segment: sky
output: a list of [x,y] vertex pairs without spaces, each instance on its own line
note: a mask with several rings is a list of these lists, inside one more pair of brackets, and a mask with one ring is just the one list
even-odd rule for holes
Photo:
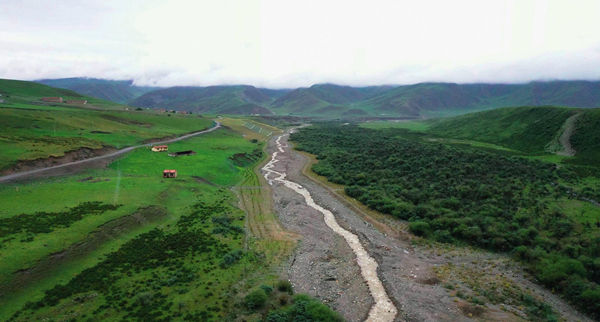
[[135,84],[156,86],[242,84],[274,88],[290,88],[322,83],[334,83],[355,86],[428,82],[487,83],[518,83],[536,80],[600,80],[600,1],[485,0],[419,1],[387,0],[305,0],[297,1],[275,0],[160,0],[86,0],[0,0],[0,78],[31,80],[44,78],[89,77],[112,79],[133,79]]

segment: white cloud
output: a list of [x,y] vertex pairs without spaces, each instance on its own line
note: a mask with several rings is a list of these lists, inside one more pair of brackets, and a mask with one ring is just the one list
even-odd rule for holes
[[0,3],[0,77],[26,79],[84,76],[119,79],[132,78],[139,84],[174,85],[197,85],[247,83],[260,86],[279,87],[307,86],[314,83],[329,82],[354,85],[411,83],[429,81],[476,82],[520,82],[538,79],[600,79],[600,1],[544,1],[540,0],[486,1],[400,1],[390,0],[356,1],[343,0],[299,1],[270,0],[172,1],[89,1],[59,0],[50,2],[27,0],[5,0]]

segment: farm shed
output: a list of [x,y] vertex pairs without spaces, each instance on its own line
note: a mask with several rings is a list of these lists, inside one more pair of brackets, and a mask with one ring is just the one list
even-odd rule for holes
[[168,146],[166,145],[156,145],[158,146],[153,146],[152,149],[153,152],[161,152],[166,151],[168,150]]
[[177,176],[177,171],[175,170],[163,170],[163,178],[176,178]]
[[184,151],[180,151],[172,153],[167,154],[172,157],[182,156],[191,155],[195,155],[196,153],[196,152],[191,150],[188,150]]

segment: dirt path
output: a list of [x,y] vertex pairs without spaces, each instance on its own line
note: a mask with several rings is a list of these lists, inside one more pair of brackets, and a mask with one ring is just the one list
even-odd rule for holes
[[570,139],[575,129],[575,123],[582,113],[576,113],[568,118],[565,122],[563,126],[564,130],[563,131],[559,138],[559,142],[563,149],[557,152],[558,155],[570,156],[574,156],[576,152],[573,148],[571,144]]
[[216,124],[211,128],[205,130],[192,133],[175,138],[167,140],[139,145],[129,147],[118,150],[114,152],[90,158],[66,163],[54,166],[47,167],[15,173],[3,176],[0,177],[0,182],[5,182],[17,179],[20,179],[40,174],[49,171],[73,167],[81,165],[110,159],[121,155],[141,147],[146,147],[159,144],[166,144],[175,142],[190,138],[199,135],[211,132],[221,127],[221,122],[215,121]]
[[[293,284],[297,292],[309,294],[318,298],[343,315],[349,321],[377,320],[378,308],[385,307],[384,303],[390,300],[397,311],[394,321],[517,321],[528,319],[525,308],[518,300],[521,294],[528,294],[551,305],[562,319],[582,321],[588,320],[558,297],[542,287],[529,281],[520,267],[506,256],[447,245],[415,245],[401,222],[392,218],[372,218],[335,194],[331,189],[304,175],[301,171],[309,161],[308,157],[288,147],[288,133],[271,140],[267,149],[273,158],[262,171],[272,188],[274,209],[285,229],[302,237],[284,272]],[[504,299],[498,302],[482,297],[482,293],[500,294]],[[360,261],[361,257],[373,260],[365,267]],[[391,312],[383,312],[381,320],[389,320]],[[484,304],[475,304],[472,298],[483,300]],[[370,269],[375,275],[364,274]],[[377,299],[373,294],[386,296]],[[347,240],[344,231],[349,234]]]

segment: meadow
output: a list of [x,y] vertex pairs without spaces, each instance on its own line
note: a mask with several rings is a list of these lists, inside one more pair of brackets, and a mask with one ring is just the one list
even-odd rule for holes
[[[227,188],[234,185],[240,180],[243,169],[235,165],[231,157],[239,153],[251,153],[260,145],[244,139],[237,133],[227,130],[220,130],[209,134],[169,145],[171,150],[195,150],[197,155],[174,158],[164,153],[154,153],[147,149],[139,149],[114,162],[106,169],[96,169],[72,176],[3,185],[0,189],[0,219],[6,219],[25,214],[68,212],[86,202],[95,202],[112,206],[97,214],[88,211],[82,216],[54,228],[50,231],[32,233],[24,230],[2,237],[0,276],[4,276],[0,283],[2,290],[0,316],[5,319],[26,302],[37,301],[44,298],[44,292],[60,284],[67,283],[87,269],[92,269],[102,264],[102,260],[139,236],[158,230],[177,235],[178,230],[173,231],[183,216],[189,215],[201,207],[221,207],[219,211],[207,211],[209,217],[200,225],[205,234],[210,234],[219,224],[218,220],[213,222],[210,216],[226,216],[225,225],[235,227],[236,235],[217,236],[222,249],[242,249],[243,212],[233,206],[235,198]],[[86,248],[86,254],[79,254],[76,249],[78,244],[103,230],[110,223],[132,215],[140,218],[132,224],[118,227],[107,232],[113,235],[99,244]],[[42,263],[47,263],[47,271],[34,275],[35,279],[24,279],[18,276],[24,271],[33,270]],[[216,288],[211,291],[216,299],[221,297],[230,284],[214,282]],[[162,170],[166,168],[178,170],[178,177],[174,179],[162,179]],[[239,271],[235,269],[228,270],[233,276],[225,276],[226,281],[233,283],[239,279]],[[35,311],[28,314],[62,314],[54,308],[45,313]],[[56,254],[73,254],[73,258],[58,258]],[[148,209],[155,209],[153,216],[143,212]],[[217,313],[224,314],[220,304]],[[189,260],[194,261],[195,255],[191,254]],[[91,311],[84,308],[81,314]],[[219,261],[224,254],[219,253]],[[15,291],[8,294],[5,290]]]
[[71,107],[43,106],[24,104],[24,106],[0,107],[0,148],[4,151],[0,156],[0,170],[10,167],[19,161],[39,159],[51,156],[60,157],[66,152],[83,148],[98,149],[104,147],[120,148],[141,143],[150,139],[172,136],[204,129],[212,125],[213,121],[198,116],[127,111],[91,110]]

